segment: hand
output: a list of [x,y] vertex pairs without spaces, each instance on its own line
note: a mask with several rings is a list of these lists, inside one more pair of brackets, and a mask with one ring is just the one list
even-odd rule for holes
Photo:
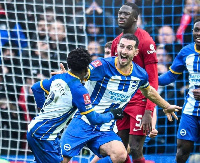
[[169,121],[174,121],[172,119],[172,115],[177,121],[178,119],[178,118],[175,114],[174,112],[176,111],[176,112],[180,110],[181,109],[183,108],[175,105],[171,105],[165,109],[163,109],[163,111],[167,117]]
[[60,71],[52,72],[51,71],[51,75],[60,74],[66,73],[67,72],[63,64],[61,62],[60,64],[61,70]]
[[200,101],[200,88],[196,88],[198,89],[195,89],[192,91],[195,99],[196,100]]
[[152,130],[149,135],[150,138],[155,138],[157,136],[158,132],[156,129],[152,129]]
[[114,119],[122,119],[123,117],[123,109],[121,108],[117,108],[119,109],[111,109],[110,112],[114,115]]
[[152,115],[151,117],[152,111],[148,110],[145,110],[145,112],[142,119],[141,129],[143,126],[143,134],[144,132],[147,136],[152,130]]

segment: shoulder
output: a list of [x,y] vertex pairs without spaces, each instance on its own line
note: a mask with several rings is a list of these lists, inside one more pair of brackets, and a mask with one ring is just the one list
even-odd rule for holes
[[186,57],[192,53],[195,53],[195,43],[190,43],[192,44],[189,44],[183,47],[180,51],[178,55],[180,58],[180,56],[185,57]]
[[148,32],[140,28],[137,28],[136,33],[135,31],[135,36],[138,37],[139,41],[143,41],[146,42],[147,40],[150,41],[154,42],[152,37],[150,36]]
[[133,71],[137,73],[138,74],[145,75],[146,77],[147,73],[145,69],[141,67],[137,64],[133,62]]

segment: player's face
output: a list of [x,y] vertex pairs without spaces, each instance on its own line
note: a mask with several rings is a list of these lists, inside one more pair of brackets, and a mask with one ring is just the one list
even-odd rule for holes
[[120,66],[129,66],[131,64],[134,57],[135,56],[138,54],[139,50],[140,49],[135,48],[136,41],[132,40],[129,40],[125,38],[122,38],[119,43],[117,49],[118,57],[118,61]]
[[134,17],[134,15],[135,11],[129,6],[125,5],[123,5],[118,12],[118,24],[120,28],[125,29],[130,28],[133,24],[133,23],[137,21]]
[[193,37],[195,42],[197,46],[200,46],[200,20],[198,23],[197,21],[194,25],[193,32]]

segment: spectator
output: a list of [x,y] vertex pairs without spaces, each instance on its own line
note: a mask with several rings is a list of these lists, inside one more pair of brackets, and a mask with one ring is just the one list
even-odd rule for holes
[[101,47],[99,43],[95,41],[91,41],[90,43],[89,41],[88,47],[88,51],[92,58],[92,60],[94,60],[98,58],[99,57],[103,57],[102,51]]
[[[182,9],[183,3],[182,5],[182,0],[165,1],[161,0],[153,0],[155,1],[149,0],[141,0],[136,0],[136,2],[135,3],[141,8],[142,18],[144,24],[144,29],[152,36],[155,41],[156,39],[155,35],[156,37],[158,30],[158,28],[156,28],[162,24],[167,24],[173,26],[171,25],[176,25],[176,20],[179,19],[180,15],[181,15]],[[165,19],[162,18],[165,17]]]
[[168,54],[169,53],[165,50],[164,45],[159,45],[156,50],[157,58],[158,59],[158,63],[163,64],[167,66],[168,69],[170,65],[171,65],[173,57],[172,59],[172,55]]
[[193,42],[193,38],[191,34],[192,33],[193,23],[195,19],[199,17],[200,7],[200,1],[198,0],[185,0],[185,5],[183,10],[183,14],[181,18],[177,20],[177,24],[180,24],[180,26],[178,27],[176,35],[177,41],[183,45],[186,45]]
[[[16,102],[18,94],[15,96],[16,93],[18,93],[20,88],[22,84],[22,80],[21,65],[20,60],[18,55],[17,57],[17,53],[16,50],[12,49],[13,48],[15,47],[11,46],[12,47],[11,49],[9,44],[6,44],[2,49],[2,53],[3,53],[1,58],[2,62],[2,65],[5,71],[6,78],[6,82],[8,82],[8,87],[13,87],[12,88],[12,92],[10,89],[11,92],[9,93],[12,94],[12,99],[9,100],[13,100],[11,101]],[[7,88],[9,89],[11,88]]]
[[112,41],[110,41],[106,43],[104,47],[104,58],[111,57],[111,49]]
[[173,30],[171,26],[165,25],[161,27],[158,29],[158,43],[161,44],[170,44],[174,43],[176,38]]
[[23,59],[24,73],[26,76],[27,77],[32,76],[32,72],[35,71],[36,71],[42,75],[44,76],[44,78],[50,77],[50,70],[52,66],[51,63],[49,55],[50,47],[49,49],[49,44],[43,41],[38,41],[32,48],[30,56],[27,50],[23,54]]
[[42,12],[45,14],[40,15],[40,19],[41,18],[48,22],[49,23],[56,21],[56,13],[53,7],[46,7],[44,11]]
[[19,140],[21,140],[23,135],[26,131],[26,126],[23,122],[22,124],[23,120],[24,122],[23,118],[17,109],[16,103],[14,104],[9,103],[9,100],[5,98],[0,98],[0,117],[1,115],[0,121],[0,125],[2,130],[2,134],[1,136],[3,140],[2,142],[0,151],[1,155],[7,155],[8,153],[11,155],[15,155],[19,154],[19,151],[16,150],[16,146],[19,146],[20,149],[22,149],[22,143],[19,143]]
[[67,49],[66,33],[64,24],[63,23],[61,20],[57,20],[53,22],[52,23],[50,27],[49,35],[50,51],[51,64],[51,68],[54,69],[54,70],[59,68],[60,61],[61,62],[62,62],[66,60],[67,56],[67,51],[71,49],[69,44],[69,49]]
[[39,19],[37,23],[37,27],[36,31],[33,35],[31,39],[31,41],[33,41],[31,45],[32,48],[36,42],[41,41],[46,41],[47,43],[48,38],[49,24],[47,24],[47,22],[43,19]]
[[[15,18],[13,5],[10,3],[9,3],[5,5],[7,5],[7,10],[6,14],[9,19],[10,17],[10,21],[8,22],[5,21],[5,17],[3,15],[3,19],[0,19],[0,43],[1,47],[6,46],[4,45],[9,44],[11,43],[17,47],[18,49],[18,53],[21,54],[22,49],[26,47],[27,47],[27,39],[25,33],[23,31],[22,25],[20,23],[16,22],[16,20]],[[15,20],[15,21],[11,21],[14,20]]]

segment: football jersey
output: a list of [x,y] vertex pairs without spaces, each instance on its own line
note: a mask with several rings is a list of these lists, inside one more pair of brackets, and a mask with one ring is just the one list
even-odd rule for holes
[[[146,67],[144,66],[152,63],[157,63],[156,49],[155,43],[151,37],[145,30],[138,28],[134,34],[138,39],[139,40],[139,44],[138,47],[139,51],[138,55],[133,58],[133,61],[141,67],[144,68]],[[143,99],[146,99],[142,94],[140,90],[137,91],[137,92],[131,100],[130,103],[133,103],[133,105],[145,106],[146,104],[146,100]],[[113,56],[117,56],[117,46],[123,33],[120,34],[120,35],[113,40],[111,48],[111,55]],[[152,85],[154,84],[152,83],[151,83]]]
[[[82,84],[79,78],[72,74],[73,73],[67,72],[69,73],[55,75],[49,80],[46,79],[40,82],[41,88],[48,94],[49,94],[40,112],[31,122],[28,126],[28,132],[31,132],[32,136],[41,140],[54,140],[65,126],[77,108],[80,110],[81,114],[89,113],[92,111],[92,107],[89,94],[85,87]],[[42,100],[45,97],[41,97]],[[43,92],[43,96],[45,96],[44,94]]]
[[[92,108],[98,113],[103,113],[108,112],[111,108],[115,109],[118,108],[124,108],[139,88],[145,88],[149,87],[148,76],[145,70],[138,65],[132,61],[132,68],[130,74],[125,74],[118,69],[116,65],[117,63],[118,57],[110,57],[108,58],[101,58],[92,62],[89,66],[89,75],[88,80],[85,84],[85,86],[89,92],[92,104]],[[111,120],[110,122],[105,124],[96,126],[96,129],[99,129],[101,131],[108,131],[112,130],[116,120]],[[86,123],[90,124],[84,115],[81,117]]]
[[189,73],[189,91],[186,97],[183,109],[183,113],[191,115],[200,116],[200,105],[199,107],[200,101],[195,101],[192,91],[193,89],[200,88],[200,57],[199,55],[200,51],[198,51],[197,52],[195,43],[191,43],[183,48],[182,49],[176,57],[171,67],[170,66],[170,71],[175,74],[180,74],[185,70],[187,70]]

